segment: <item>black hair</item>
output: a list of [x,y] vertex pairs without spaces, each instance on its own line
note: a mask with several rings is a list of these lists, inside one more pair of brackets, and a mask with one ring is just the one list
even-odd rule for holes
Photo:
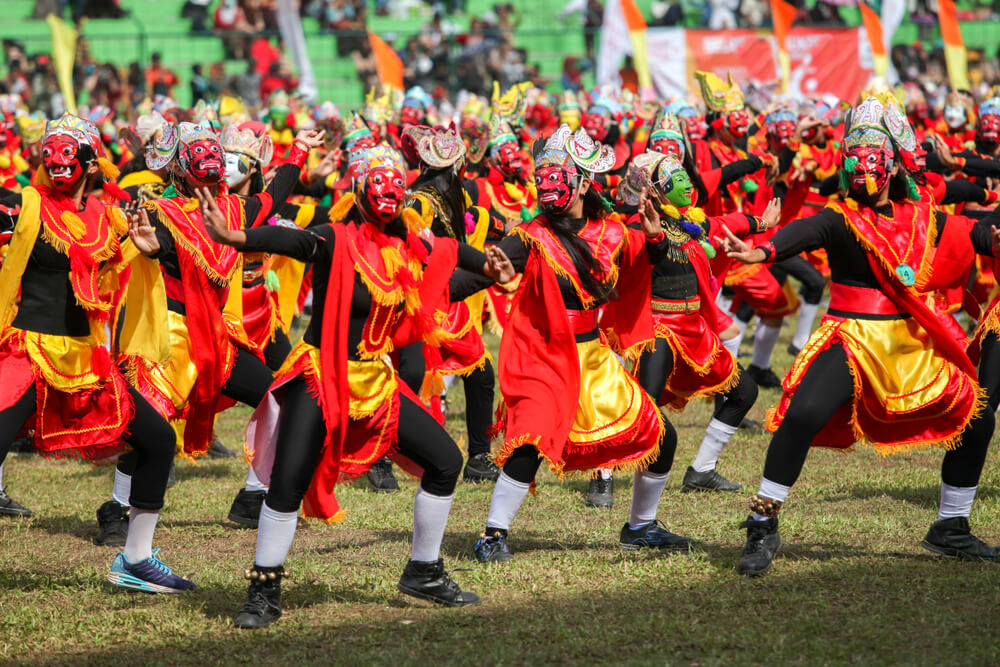
[[249,195],[252,196],[261,193],[266,189],[262,170],[256,162],[249,177],[250,181],[250,186]]
[[466,205],[463,187],[453,167],[437,168],[426,167],[420,174],[411,186],[411,191],[415,193],[423,191],[432,190],[438,194],[445,205],[446,209],[445,213],[448,218],[445,222],[450,225],[457,239],[461,242],[466,241],[465,220]]
[[[579,222],[564,215],[548,217],[549,226],[569,255],[579,277],[582,287],[600,303],[616,297],[617,293],[613,286],[598,279],[594,273],[604,273],[604,268],[594,256],[590,247],[578,234],[580,228]],[[585,220],[605,217],[607,212],[606,203],[602,196],[592,186],[583,196]]]

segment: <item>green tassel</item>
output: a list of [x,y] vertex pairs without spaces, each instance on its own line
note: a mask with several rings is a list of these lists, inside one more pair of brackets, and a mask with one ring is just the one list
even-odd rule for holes
[[276,292],[280,290],[280,281],[277,273],[273,270],[269,269],[265,275],[265,282],[264,280],[265,289],[270,292]]
[[600,200],[603,207],[605,211],[609,212],[613,211],[613,207],[610,201],[603,197],[603,195],[599,195]]
[[319,205],[324,207],[328,207],[332,205],[332,196],[330,193],[326,193],[320,201]]
[[757,183],[751,179],[744,179],[742,182],[742,188],[746,193],[751,194],[755,193],[759,187]]
[[521,210],[520,215],[522,222],[527,222],[531,220],[535,217],[531,209],[527,207],[522,207]]
[[163,191],[162,198],[175,198],[180,196],[180,193],[178,192],[174,183],[172,183]]
[[844,169],[849,173],[853,174],[857,169],[859,163],[857,158],[851,156],[844,159]]
[[848,191],[848,181],[847,172],[844,168],[838,171],[839,187],[840,191]]
[[920,195],[915,182],[908,174],[906,178],[909,196],[911,200],[916,201],[920,201]]
[[709,259],[713,259],[717,254],[715,249],[710,243],[703,239],[699,239],[700,244]]
[[19,173],[15,176],[15,180],[23,187],[27,187],[30,183],[30,176],[25,173]]

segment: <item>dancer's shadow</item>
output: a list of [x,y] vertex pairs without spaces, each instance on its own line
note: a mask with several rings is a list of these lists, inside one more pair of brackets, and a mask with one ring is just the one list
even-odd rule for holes
[[[818,500],[828,501],[847,500],[868,500],[885,496],[895,500],[934,510],[938,510],[940,499],[940,484],[885,487],[875,483],[867,483],[861,482],[846,489],[817,497]],[[976,495],[976,500],[980,501],[997,498],[1000,494],[1000,490],[992,486],[979,486]]]

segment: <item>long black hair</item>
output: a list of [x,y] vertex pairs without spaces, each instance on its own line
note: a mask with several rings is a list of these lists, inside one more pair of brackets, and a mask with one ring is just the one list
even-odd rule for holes
[[465,242],[466,238],[465,219],[466,206],[463,186],[453,167],[436,168],[426,167],[410,187],[413,193],[431,190],[435,191],[446,208],[444,212],[448,219],[442,222],[449,224],[459,242]]
[[[571,258],[583,288],[599,302],[603,302],[618,297],[613,285],[604,282],[596,276],[604,273],[604,268],[594,256],[590,246],[578,234],[581,227],[580,222],[565,215],[549,216],[548,221],[550,227]],[[606,200],[591,186],[583,196],[584,225],[586,220],[603,218],[607,213]]]

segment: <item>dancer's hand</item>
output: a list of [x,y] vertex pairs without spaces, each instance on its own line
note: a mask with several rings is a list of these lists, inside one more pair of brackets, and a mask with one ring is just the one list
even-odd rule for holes
[[992,248],[994,257],[1000,257],[1000,228],[994,226],[991,229],[991,234]]
[[799,121],[793,134],[793,138],[797,141],[801,141],[803,133],[807,130],[818,127],[823,124],[823,120],[813,115],[805,116]]
[[509,282],[515,277],[516,272],[511,262],[504,252],[499,248],[495,246],[490,246],[485,249],[487,260],[484,266],[484,274],[492,279],[499,284],[504,284]]
[[323,145],[323,139],[325,135],[325,130],[319,129],[315,129],[311,130],[301,130],[296,135],[294,141],[303,144],[309,150],[317,148]]
[[724,233],[724,237],[715,237],[715,240],[721,249],[731,258],[746,264],[761,263],[766,259],[766,253],[759,248],[752,248],[746,243],[733,234],[726,225],[722,225],[722,229]]
[[658,210],[650,195],[648,189],[644,188],[641,192],[638,207],[641,226],[643,231],[648,238],[654,238],[658,236],[662,233],[662,229]]
[[246,238],[245,232],[241,230],[230,230],[227,221],[219,209],[214,196],[208,188],[195,188],[195,195],[198,201],[204,225],[211,239],[218,243],[240,248],[245,244]]
[[766,223],[768,229],[772,228],[780,222],[781,214],[781,207],[782,201],[778,198],[773,198],[769,202],[760,218]]
[[145,207],[140,209],[127,212],[129,236],[135,246],[143,255],[152,256],[159,252],[161,247],[153,227],[150,222]]
[[954,157],[946,142],[938,135],[933,135],[933,146],[936,154],[941,163],[950,170],[954,171],[960,168],[959,162]]

